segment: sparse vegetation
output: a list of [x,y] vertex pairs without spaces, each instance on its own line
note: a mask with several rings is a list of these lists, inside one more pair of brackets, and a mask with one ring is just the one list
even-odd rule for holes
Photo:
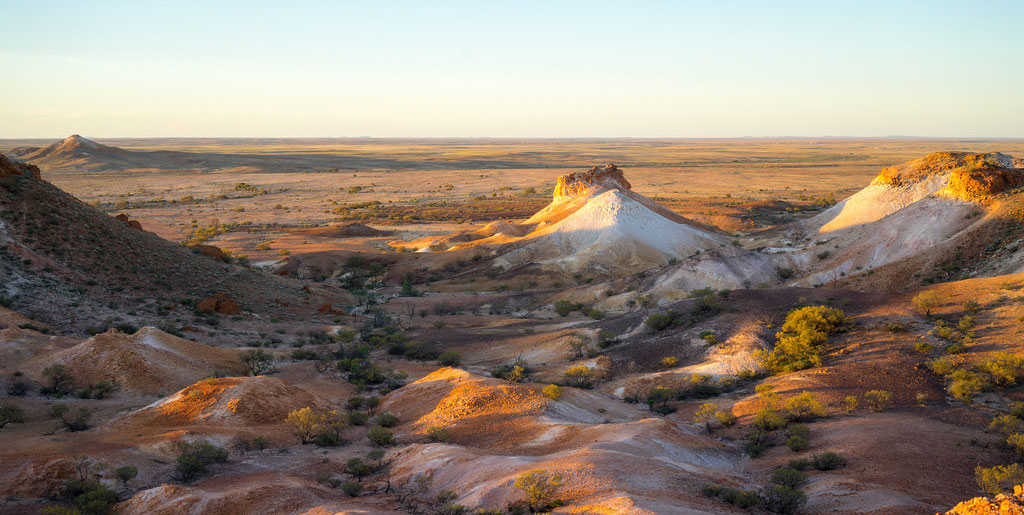
[[791,372],[821,365],[821,355],[830,335],[840,332],[846,322],[845,314],[840,310],[824,306],[809,306],[795,309],[787,315],[786,321],[776,336],[776,346],[770,351],[757,351],[755,355],[762,367],[777,373]]
[[891,400],[892,396],[891,392],[883,390],[870,390],[863,395],[867,406],[872,412],[879,412],[888,410],[891,404]]
[[946,302],[946,296],[937,290],[925,290],[916,295],[911,301],[927,316],[930,316],[933,310]]
[[547,397],[552,400],[556,400],[560,398],[562,394],[562,388],[555,384],[551,384],[543,388],[542,393]]
[[182,442],[179,446],[180,453],[176,460],[176,472],[180,480],[187,483],[191,482],[206,474],[210,466],[217,463],[223,463],[227,461],[229,454],[227,450],[205,441],[197,441],[195,442]]
[[526,506],[531,513],[538,513],[546,511],[558,502],[556,496],[561,484],[561,476],[539,469],[535,469],[518,475],[513,484],[514,488],[522,492]]

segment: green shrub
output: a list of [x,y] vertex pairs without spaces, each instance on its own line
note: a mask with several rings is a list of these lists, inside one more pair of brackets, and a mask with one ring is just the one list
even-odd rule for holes
[[784,401],[784,408],[790,421],[812,421],[818,418],[826,417],[827,413],[826,410],[822,404],[812,392],[803,392],[799,394],[788,398]]
[[796,470],[803,471],[813,467],[813,461],[805,458],[799,458],[788,461],[787,467]]
[[394,437],[391,431],[383,427],[375,426],[370,429],[368,433],[368,437],[372,445],[382,447],[393,445],[395,441]]
[[1024,358],[1003,352],[1005,353],[999,353],[992,359],[979,364],[978,368],[990,376],[992,383],[1000,387],[1012,386],[1017,384],[1017,379],[1024,375]]
[[805,494],[797,489],[779,485],[771,485],[765,488],[762,501],[765,509],[771,512],[776,513],[786,514],[795,512],[807,502],[807,498]]
[[874,412],[881,412],[889,409],[891,402],[892,395],[891,392],[884,390],[871,390],[864,394],[865,401],[869,409]]
[[374,417],[374,421],[378,426],[389,428],[395,426],[399,420],[397,416],[391,413],[387,412],[383,412]]
[[948,375],[954,370],[954,366],[952,362],[945,358],[938,358],[928,362],[927,365],[932,372],[939,375]]
[[993,497],[997,495],[1006,493],[1012,490],[1014,486],[1024,483],[1024,470],[1018,462],[1010,465],[996,466],[987,468],[979,466],[975,468],[975,475],[978,486],[988,494]]
[[591,385],[594,378],[594,373],[590,368],[585,365],[575,365],[564,371],[563,376],[564,382],[568,385],[581,388],[589,388]]
[[25,414],[24,410],[20,407],[14,404],[6,403],[0,406],[0,429],[1,429],[10,423],[23,423],[25,420],[24,414]]
[[679,322],[679,313],[671,310],[664,313],[653,314],[647,317],[645,324],[652,329],[656,331],[662,331]]
[[562,388],[554,384],[550,384],[542,389],[542,393],[550,399],[555,400],[559,399],[562,394]]
[[1007,436],[1006,443],[1016,453],[1018,461],[1024,459],[1024,434],[1018,433],[1014,433]]
[[457,367],[461,362],[461,356],[459,353],[452,351],[442,353],[438,358],[439,365],[444,366]]
[[979,373],[967,370],[955,370],[948,376],[951,380],[948,390],[955,397],[966,403],[972,402],[974,397],[982,392],[991,390],[993,386],[986,376]]
[[790,268],[786,268],[777,268],[776,271],[777,276],[782,280],[786,280],[792,278],[795,274],[794,270]]
[[530,512],[534,513],[548,511],[547,508],[556,502],[556,495],[561,483],[560,475],[550,473],[540,469],[535,469],[518,475],[512,486],[523,493],[525,502]]
[[88,421],[92,413],[87,407],[80,407],[74,416],[69,415],[69,409],[66,405],[57,403],[52,405],[50,414],[52,418],[56,418],[60,420],[66,429],[72,432],[84,431],[90,428]]
[[806,476],[802,471],[787,467],[784,467],[773,470],[771,477],[771,483],[775,485],[780,485],[795,489],[806,480]]
[[576,304],[570,301],[564,300],[559,300],[554,302],[553,306],[555,311],[562,317],[566,317],[574,311],[578,309]]
[[806,437],[800,436],[789,436],[787,440],[787,446],[794,452],[801,452],[807,449],[810,445],[809,441]]
[[356,497],[361,493],[363,489],[363,484],[356,482],[345,482],[340,486],[343,492],[351,497]]
[[205,441],[196,442],[186,442],[179,444],[180,454],[177,458],[176,472],[181,480],[185,482],[193,481],[207,472],[207,467],[215,463],[226,463],[229,454],[227,450]]
[[998,432],[1004,436],[1008,436],[1014,433],[1017,433],[1024,430],[1024,421],[1020,418],[1011,414],[1009,415],[1001,415],[994,417],[988,428],[989,431],[994,431]]
[[67,484],[68,494],[72,496],[75,509],[71,513],[78,515],[106,515],[112,512],[113,508],[120,496],[116,492],[108,488],[97,481],[91,480],[74,480]]
[[43,376],[47,379],[47,384],[40,388],[40,393],[44,395],[59,397],[66,395],[71,392],[74,388],[73,380],[69,372],[64,365],[57,364],[46,368],[42,372]]
[[815,468],[822,471],[834,470],[843,466],[846,464],[846,460],[834,452],[829,451],[819,454],[814,454],[812,458],[812,463]]
[[427,436],[429,441],[433,442],[446,443],[450,441],[450,436],[446,429],[439,427],[430,427],[427,431]]
[[845,314],[840,310],[823,306],[808,306],[795,309],[788,314],[785,323],[776,335],[777,343],[771,351],[758,350],[755,355],[762,367],[777,373],[791,372],[820,365],[822,353],[830,335],[840,331],[846,322]]
[[930,315],[933,309],[946,302],[946,298],[945,295],[935,290],[927,290],[922,292],[921,292],[912,299],[912,301],[926,316]]
[[702,493],[709,497],[718,497],[730,504],[743,509],[750,509],[760,504],[762,499],[754,492],[724,486],[716,484],[707,484],[702,489]]

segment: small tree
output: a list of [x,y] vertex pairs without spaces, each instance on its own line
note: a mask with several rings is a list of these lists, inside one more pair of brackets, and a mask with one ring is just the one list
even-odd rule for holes
[[331,432],[335,436],[337,441],[341,441],[341,433],[344,428],[348,426],[348,419],[345,413],[342,413],[335,409],[321,413],[319,416],[318,425],[313,427],[320,432]]
[[320,416],[309,407],[305,407],[301,409],[291,411],[287,416],[286,421],[292,428],[293,433],[299,438],[301,443],[304,445],[312,442],[320,423]]
[[913,297],[912,301],[926,316],[930,316],[931,312],[937,307],[946,302],[946,296],[937,290],[926,290]]
[[51,406],[51,417],[59,419],[69,431],[75,432],[89,429],[88,419],[91,417],[92,412],[86,407],[80,407],[74,416],[69,415],[69,409],[66,405],[57,403]]
[[0,429],[1,429],[10,423],[23,423],[25,419],[24,416],[24,410],[19,406],[9,403],[4,403],[0,408]]
[[703,403],[696,413],[694,419],[696,423],[701,423],[705,425],[705,430],[710,434],[712,430],[712,423],[715,418],[715,414],[718,410],[716,405],[713,403]]
[[44,369],[42,373],[44,377],[48,379],[48,385],[39,390],[45,395],[49,395],[61,397],[71,392],[74,388],[74,384],[70,374],[64,365],[56,364]]
[[569,338],[567,344],[570,350],[572,357],[577,358],[581,358],[585,355],[588,346],[589,340],[577,335]]
[[648,392],[648,403],[652,410],[656,409],[656,405],[658,411],[664,413],[668,411],[667,403],[675,397],[675,393],[673,390],[659,386],[654,388]]
[[784,407],[788,414],[788,418],[795,421],[809,421],[826,416],[827,412],[822,404],[812,392],[803,392],[785,400]]
[[568,385],[583,388],[589,387],[593,379],[593,373],[591,369],[585,365],[577,365],[572,367],[571,367],[564,372],[564,380]]
[[518,475],[513,484],[514,488],[523,492],[528,509],[532,514],[542,511],[555,501],[555,496],[561,484],[561,475],[553,474],[540,469],[535,469]]
[[372,467],[359,458],[349,458],[346,463],[345,470],[359,481],[364,477],[370,475],[372,472]]
[[255,376],[260,375],[272,369],[274,362],[273,356],[261,349],[257,349],[244,352],[240,355],[240,359],[246,366],[250,375]]

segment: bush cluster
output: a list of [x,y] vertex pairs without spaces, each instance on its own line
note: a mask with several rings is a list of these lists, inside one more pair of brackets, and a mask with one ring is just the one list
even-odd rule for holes
[[776,373],[791,372],[821,365],[821,356],[829,336],[842,330],[847,320],[844,313],[840,310],[824,306],[808,306],[795,309],[788,314],[785,322],[780,331],[776,333],[776,346],[770,351],[758,350],[755,355],[762,367]]

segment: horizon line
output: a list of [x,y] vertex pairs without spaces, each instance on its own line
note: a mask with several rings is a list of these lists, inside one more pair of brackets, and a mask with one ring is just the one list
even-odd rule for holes
[[237,139],[241,140],[280,139],[391,140],[450,140],[454,139],[469,140],[597,140],[605,141],[612,140],[632,141],[675,140],[812,140],[819,139],[842,140],[1024,140],[1024,136],[934,136],[895,135],[879,136],[834,136],[830,135],[810,136],[789,135],[779,136],[549,136],[372,136],[365,135],[359,136],[186,136],[182,135],[172,136],[83,136],[77,132],[64,136],[38,136],[0,137],[0,141],[15,140],[63,140],[75,135],[88,139],[127,139],[150,140],[173,139]]

